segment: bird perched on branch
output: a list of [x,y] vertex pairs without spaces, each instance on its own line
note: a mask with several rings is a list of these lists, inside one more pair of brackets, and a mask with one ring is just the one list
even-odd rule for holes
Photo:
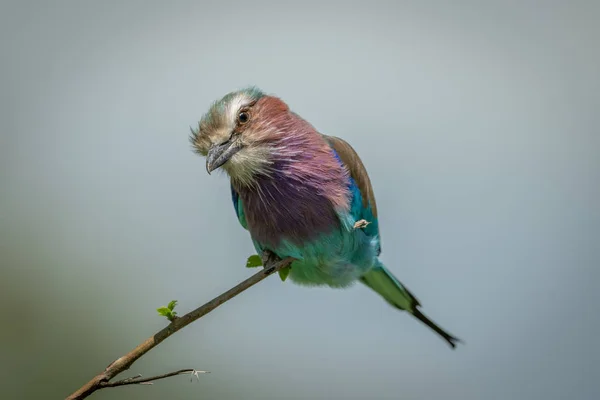
[[375,291],[394,307],[408,312],[435,331],[453,348],[460,340],[446,332],[423,314],[418,300],[379,260],[381,249],[377,208],[372,186],[365,167],[355,150],[344,140],[319,133],[313,126],[289,109],[285,102],[276,97],[267,95],[254,87],[229,93],[214,103],[202,118],[197,129],[193,129],[190,138],[195,151],[206,158],[206,167],[208,174],[221,167],[229,174],[233,205],[240,224],[248,230],[256,250],[264,259],[272,256],[295,258],[289,276],[293,282],[303,285],[323,285],[342,288],[359,281]]

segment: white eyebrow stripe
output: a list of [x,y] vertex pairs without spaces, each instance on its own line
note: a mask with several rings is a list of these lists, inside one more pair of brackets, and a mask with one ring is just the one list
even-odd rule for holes
[[234,98],[229,102],[227,112],[226,112],[229,117],[229,121],[234,124],[236,123],[238,111],[244,106],[250,103],[252,99],[242,93],[240,93]]

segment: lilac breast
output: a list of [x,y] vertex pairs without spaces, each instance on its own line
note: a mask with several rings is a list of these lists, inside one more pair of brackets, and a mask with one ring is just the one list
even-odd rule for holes
[[340,226],[339,219],[329,198],[325,196],[323,190],[312,184],[291,178],[280,172],[270,177],[258,178],[255,187],[242,187],[236,188],[241,198],[249,230],[254,240],[274,250],[283,238],[295,244],[300,244],[316,237],[320,234],[332,231]]

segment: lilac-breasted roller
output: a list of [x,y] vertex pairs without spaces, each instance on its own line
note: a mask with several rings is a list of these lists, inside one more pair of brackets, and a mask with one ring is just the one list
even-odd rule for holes
[[379,294],[394,307],[408,312],[439,334],[454,348],[459,339],[447,333],[423,314],[418,300],[379,260],[381,249],[377,208],[373,190],[367,171],[355,150],[345,140],[319,133],[313,126],[296,114],[279,98],[267,95],[258,89],[252,87],[230,93],[214,103],[200,121],[197,130],[193,130],[190,139],[196,152],[206,157],[206,168],[209,173],[221,167],[226,171],[230,178],[233,206],[240,223],[249,233],[259,255],[273,254],[281,258],[292,257],[296,259],[291,265],[289,277],[293,282],[303,285],[323,285],[339,288],[348,287],[358,280]]

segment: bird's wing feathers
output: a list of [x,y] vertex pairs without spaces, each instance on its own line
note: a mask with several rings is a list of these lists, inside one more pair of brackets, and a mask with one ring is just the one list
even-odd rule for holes
[[[377,217],[377,206],[371,182],[365,167],[359,156],[349,143],[338,137],[323,135],[324,139],[328,142],[348,170],[351,177],[354,181],[361,197],[362,205],[358,211],[357,219],[365,219],[369,224],[362,230],[369,236],[380,236]],[[379,246],[379,254],[381,250],[381,246]]]
[[326,140],[335,151],[348,169],[352,178],[354,179],[361,193],[362,197],[363,207],[366,208],[370,206],[374,217],[377,217],[377,211],[376,202],[372,186],[368,175],[366,169],[357,153],[347,142],[340,138],[332,136],[323,135]]

